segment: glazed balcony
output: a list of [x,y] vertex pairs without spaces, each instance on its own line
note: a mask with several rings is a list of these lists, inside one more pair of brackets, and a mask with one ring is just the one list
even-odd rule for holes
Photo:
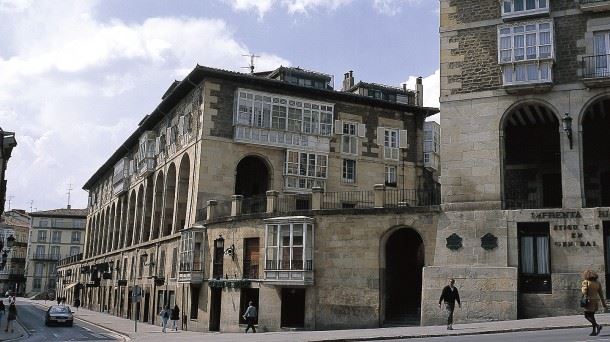
[[584,12],[599,12],[606,11],[610,10],[610,0],[580,0],[580,9]]
[[253,127],[244,125],[236,124],[234,135],[234,141],[238,142],[286,148],[298,148],[303,150],[325,152],[329,152],[330,141],[329,137],[313,135],[295,132],[291,132],[266,128]]
[[610,54],[603,55],[584,56],[582,59],[582,63],[583,67],[582,72],[583,82],[589,87],[607,87],[610,83]]
[[205,227],[198,225],[196,225],[181,232],[180,247],[180,256],[178,272],[178,282],[182,283],[201,284],[204,279],[204,265],[203,252],[205,237]]

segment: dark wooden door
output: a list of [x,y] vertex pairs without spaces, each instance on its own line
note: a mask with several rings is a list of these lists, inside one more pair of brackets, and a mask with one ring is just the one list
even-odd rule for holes
[[259,261],[260,255],[259,242],[259,238],[248,238],[244,240],[245,251],[244,256],[244,263],[243,268],[244,272],[243,277],[247,279],[259,279]]
[[212,288],[211,291],[210,308],[209,331],[219,331],[220,329],[221,299],[222,301],[222,289],[218,288]]
[[304,327],[305,309],[305,289],[289,288],[283,288],[282,291],[281,316],[281,327],[289,327],[302,328]]

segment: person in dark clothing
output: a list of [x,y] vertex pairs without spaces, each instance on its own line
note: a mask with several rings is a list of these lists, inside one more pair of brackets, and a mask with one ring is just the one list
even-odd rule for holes
[[8,310],[7,325],[5,332],[9,332],[9,328],[11,333],[13,332],[13,324],[17,317],[17,312],[16,307],[14,303],[11,303]]
[[173,330],[178,331],[177,326],[178,326],[178,322],[180,318],[180,311],[177,305],[177,303],[171,311],[170,318],[172,322],[172,329],[175,329]]
[[251,327],[254,334],[255,333],[256,333],[255,327],[254,325],[256,320],[257,314],[257,310],[252,301],[249,301],[249,305],[244,314],[243,317],[247,322],[247,327],[245,331],[246,334]]
[[80,307],[80,299],[78,298],[76,298],[74,302],[74,308],[75,306],[78,312],[78,308]]
[[444,287],[441,295],[439,301],[439,307],[441,307],[443,301],[445,302],[445,306],[447,313],[447,330],[453,330],[452,323],[453,325],[453,315],[455,307],[455,302],[457,301],[459,307],[461,308],[461,304],[458,289],[454,286],[455,280],[451,278],[448,285]]

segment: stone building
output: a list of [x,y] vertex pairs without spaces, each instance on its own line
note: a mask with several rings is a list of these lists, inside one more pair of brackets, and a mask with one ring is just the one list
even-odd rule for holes
[[6,186],[5,173],[9,158],[11,157],[12,150],[17,144],[15,138],[15,134],[12,132],[3,131],[0,127],[0,214],[3,214],[6,195]]
[[385,323],[419,322],[421,295],[421,268],[433,262],[438,204],[432,172],[423,166],[423,127],[425,119],[439,110],[422,106],[421,81],[415,91],[362,82],[355,84],[352,71],[344,75],[342,90],[335,90],[331,76],[298,68],[281,67],[271,72],[244,74],[198,66],[184,80],[172,84],[155,110],[143,119],[136,130],[84,185],[90,196],[84,256],[64,260],[59,269],[60,291],[72,299],[79,297],[85,307],[150,323],[158,321],[157,314],[163,305],[180,306],[183,326],[199,331],[238,331],[244,308],[251,299],[259,309],[258,327],[273,332],[285,327],[312,329],[377,327]]
[[[580,273],[589,268],[599,272],[603,283],[607,285],[610,235],[610,145],[603,139],[610,125],[608,87],[610,74],[608,68],[610,25],[610,1],[590,0],[441,0],[441,107],[442,213],[439,217],[434,266],[424,268],[423,307],[433,306],[448,276],[455,277],[462,289],[463,309],[456,313],[457,321],[481,321],[579,313]],[[441,323],[440,313],[429,310],[422,314],[423,324]]]
[[25,265],[30,225],[30,216],[23,210],[15,209],[13,210],[5,211],[0,217],[0,294],[4,294],[9,290],[13,291],[17,294],[22,295],[25,293],[25,285],[26,281],[25,272]]
[[29,296],[41,295],[54,297],[56,290],[58,261],[65,257],[82,253],[85,236],[85,226],[87,215],[87,209],[71,209],[69,205],[66,209],[57,209],[30,213],[31,223],[28,245],[25,274],[26,278],[26,286],[25,293]]

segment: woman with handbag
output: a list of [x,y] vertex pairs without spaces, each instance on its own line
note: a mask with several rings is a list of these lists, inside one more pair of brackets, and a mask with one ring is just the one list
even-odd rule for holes
[[594,315],[599,308],[600,303],[607,310],[606,302],[605,302],[601,285],[598,279],[598,275],[593,271],[587,270],[582,273],[583,278],[581,292],[582,290],[581,306],[584,310],[584,316],[592,325],[592,332],[589,336],[597,336],[603,327],[597,323]]

